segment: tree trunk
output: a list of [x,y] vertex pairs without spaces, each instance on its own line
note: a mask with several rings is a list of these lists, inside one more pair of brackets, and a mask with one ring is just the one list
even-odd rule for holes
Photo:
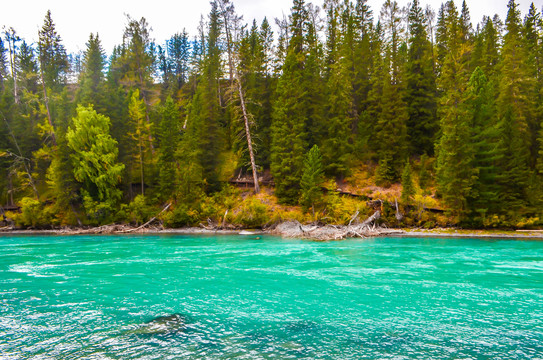
[[[37,200],[39,201],[39,194],[30,170],[23,155],[16,138],[13,133],[9,124],[5,118],[4,119],[5,123],[12,138],[19,154],[19,155],[12,154],[17,157],[18,157],[23,164],[26,173]],[[13,189],[11,189],[11,201],[13,204]],[[12,185],[11,176],[9,176],[10,186],[11,187]]]
[[15,105],[19,103],[18,93],[17,82],[17,73],[15,67],[15,40],[11,35],[8,40],[10,61],[11,73],[14,83],[14,90],[13,88],[14,95],[14,99]]
[[51,128],[51,135],[53,143],[55,146],[57,145],[56,140],[53,123],[50,111],[46,86],[43,75],[43,71],[40,66],[40,75],[43,91],[44,97],[44,101],[46,109],[48,122]]
[[143,158],[142,143],[142,139],[140,134],[139,139],[139,145],[140,165],[140,172],[141,190],[141,194],[144,195],[144,167]]
[[252,170],[254,183],[254,190],[256,194],[260,192],[260,189],[258,181],[258,177],[253,149],[248,116],[246,108],[242,89],[241,82],[237,78],[238,89],[242,110],[244,121],[247,140]]
[[[237,88],[240,99],[245,130],[248,146],[254,183],[254,190],[256,194],[260,192],[260,189],[258,181],[258,177],[251,136],[248,112],[246,106],[240,77],[236,65],[235,67],[234,54],[232,48],[232,36],[230,31],[228,14],[229,10],[225,5],[227,1],[219,1],[224,20],[225,31],[227,42],[227,47],[229,66],[229,71],[231,87],[233,87],[235,81],[237,84]],[[234,14],[232,7],[231,13]]]

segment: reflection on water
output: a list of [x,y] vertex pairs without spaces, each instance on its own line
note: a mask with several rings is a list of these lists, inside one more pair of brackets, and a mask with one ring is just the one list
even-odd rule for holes
[[375,239],[320,243],[264,237],[258,241],[235,237],[149,236],[19,237],[0,237],[0,358],[4,359],[177,359],[299,359],[410,359],[415,358],[438,359],[535,359],[543,356],[543,242],[487,241],[460,239]]

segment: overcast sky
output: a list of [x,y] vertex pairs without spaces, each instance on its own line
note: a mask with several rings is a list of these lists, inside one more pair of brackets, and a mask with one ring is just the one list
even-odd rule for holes
[[[68,52],[77,52],[85,49],[85,44],[91,32],[98,32],[105,50],[110,55],[114,45],[121,43],[123,30],[126,23],[125,13],[134,18],[145,17],[153,30],[151,35],[159,45],[172,35],[185,27],[191,36],[195,35],[201,13],[207,17],[210,7],[208,0],[157,0],[149,1],[133,0],[129,1],[119,0],[95,0],[91,1],[63,0],[20,0],[18,1],[4,1],[0,8],[0,26],[13,27],[19,35],[29,42],[36,42],[38,30],[41,26],[47,9],[51,10],[53,20]],[[243,15],[246,22],[251,22],[254,17],[259,23],[265,16],[274,24],[273,18],[288,15],[292,4],[292,0],[233,0],[238,14]],[[474,26],[481,20],[483,15],[499,14],[505,20],[508,0],[467,0]],[[377,16],[384,0],[368,0],[369,5]],[[437,11],[443,0],[420,0],[423,5],[429,4]],[[517,0],[524,17],[532,0],[522,0]],[[541,11],[543,0],[533,0],[537,8]],[[405,6],[409,0],[397,0],[401,6]],[[323,0],[316,0],[312,2],[320,6]],[[460,8],[462,0],[455,0],[456,5]]]

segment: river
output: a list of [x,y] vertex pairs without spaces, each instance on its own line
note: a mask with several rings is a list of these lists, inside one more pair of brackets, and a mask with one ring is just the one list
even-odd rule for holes
[[383,359],[543,359],[543,241],[418,238],[383,238],[353,239],[335,242],[318,242],[263,236],[122,235],[114,236],[0,236],[0,359],[11,359]]

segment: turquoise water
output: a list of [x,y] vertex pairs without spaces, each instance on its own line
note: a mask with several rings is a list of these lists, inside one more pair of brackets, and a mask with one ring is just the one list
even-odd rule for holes
[[[0,354],[2,359],[297,359],[543,359],[543,241],[388,238],[350,240],[326,243],[265,237],[259,239],[237,236],[208,237],[182,236],[85,236],[67,237],[45,236],[0,237]],[[146,324],[154,318],[178,313],[183,322],[180,326],[154,328]]]

